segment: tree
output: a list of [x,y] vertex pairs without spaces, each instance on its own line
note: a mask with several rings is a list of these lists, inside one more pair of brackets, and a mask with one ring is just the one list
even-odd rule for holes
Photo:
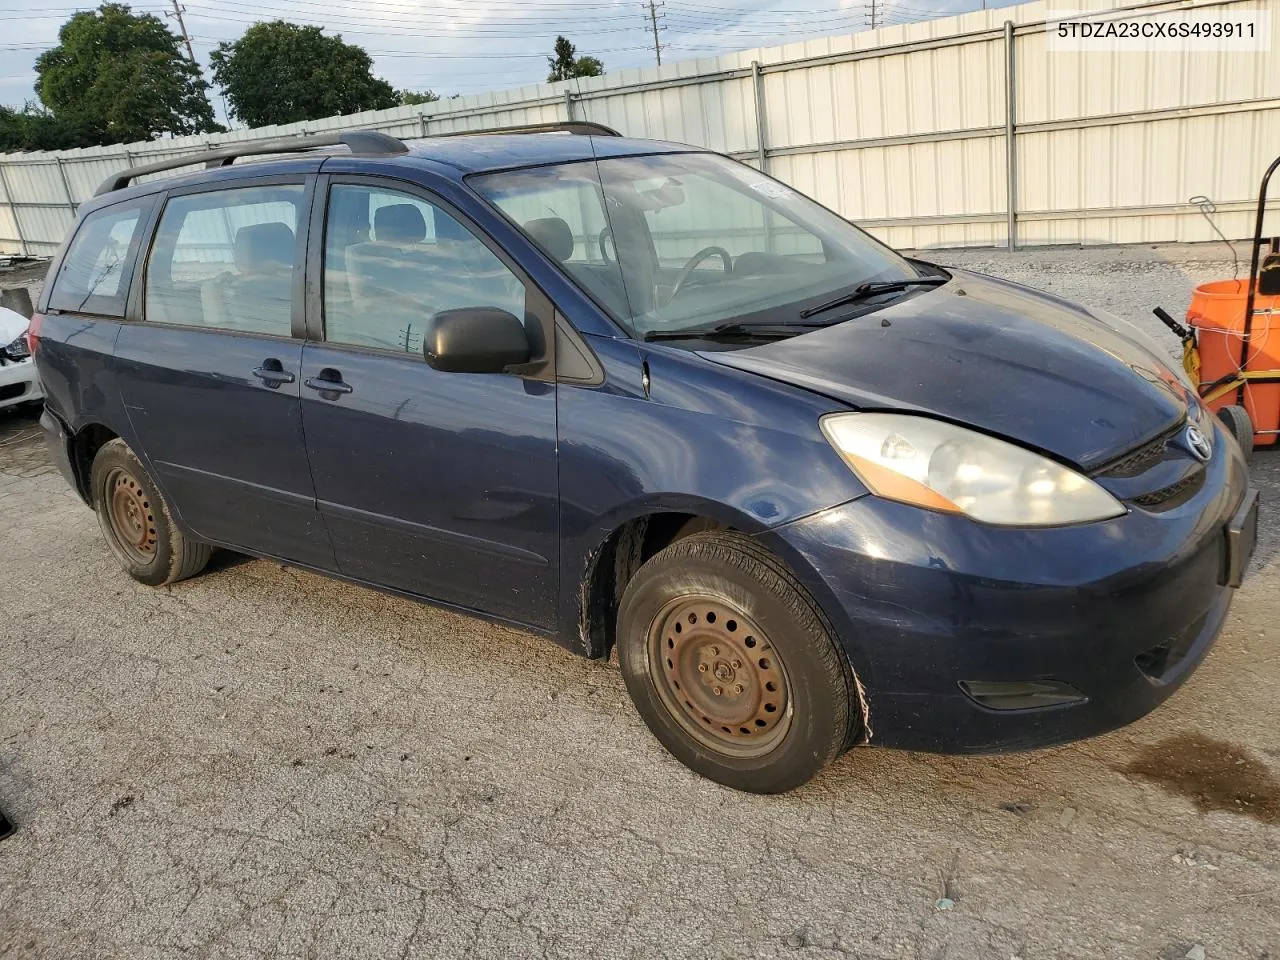
[[252,127],[296,122],[395,106],[400,102],[394,89],[384,80],[371,75],[372,60],[362,47],[345,43],[339,35],[326,36],[318,26],[303,26],[278,20],[254,24],[236,41],[220,43],[210,56],[214,79],[225,92],[232,114]]
[[417,105],[435,102],[441,99],[439,95],[430,90],[419,92],[406,90],[396,91],[397,102],[401,105]]
[[580,57],[576,56],[575,46],[565,36],[558,36],[555,43],[555,56],[547,58],[549,67],[548,82],[554,82],[573,78],[599,76],[605,73],[602,61],[595,57],[585,55]]
[[0,105],[0,152],[40,150],[58,150],[93,145],[98,142],[92,132],[73,125],[56,120],[51,113],[29,101],[21,110]]
[[220,130],[207,97],[207,86],[198,69],[182,52],[179,40],[156,15],[134,15],[126,4],[104,3],[98,10],[76,13],[61,26],[58,46],[44,52],[36,61],[36,90],[55,121],[67,131],[85,135],[92,144],[149,139],[161,133],[186,135]]

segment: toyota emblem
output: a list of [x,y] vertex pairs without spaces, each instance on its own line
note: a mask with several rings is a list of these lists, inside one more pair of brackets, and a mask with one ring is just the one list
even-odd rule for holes
[[1188,448],[1201,463],[1208,462],[1212,454],[1212,446],[1210,441],[1196,426],[1189,426],[1185,435]]

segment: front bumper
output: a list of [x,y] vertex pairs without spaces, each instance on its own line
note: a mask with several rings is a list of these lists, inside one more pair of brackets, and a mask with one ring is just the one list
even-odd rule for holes
[[[1018,530],[993,527],[868,496],[770,530],[760,539],[790,562],[823,606],[867,692],[873,744],[949,753],[1002,752],[1050,745],[1103,733],[1138,719],[1169,697],[1202,660],[1218,634],[1230,603],[1227,526],[1246,497],[1247,473],[1238,449],[1221,437],[1198,494],[1175,509],[1157,513],[1135,508],[1116,520],[1056,529]],[[1054,680],[1082,693],[1082,701],[1033,709],[999,710],[983,706],[964,692],[961,683],[1021,683]]]
[[0,409],[23,403],[32,402],[43,399],[44,394],[34,361],[30,360],[16,361],[6,360],[0,361]]

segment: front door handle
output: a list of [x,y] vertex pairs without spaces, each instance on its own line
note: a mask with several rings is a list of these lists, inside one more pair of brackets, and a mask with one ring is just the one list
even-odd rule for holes
[[353,393],[353,387],[343,381],[340,371],[332,368],[324,368],[320,372],[318,377],[305,379],[304,385],[309,388],[320,392],[324,399],[336,399],[337,395]]
[[294,375],[283,370],[281,362],[274,358],[268,358],[258,367],[253,370],[252,374],[270,388],[276,388],[283,384],[292,383],[295,379]]

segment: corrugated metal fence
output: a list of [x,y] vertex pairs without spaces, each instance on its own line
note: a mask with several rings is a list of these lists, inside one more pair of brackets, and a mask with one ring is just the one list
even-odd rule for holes
[[0,155],[0,252],[52,255],[74,218],[76,207],[111,173],[126,166],[237,141],[337,129],[371,128],[408,138],[443,132],[568,119],[598,120],[632,136],[682,141],[732,154],[807,193],[899,247],[1182,241],[1213,239],[1190,196],[1203,195],[1217,201],[1219,226],[1232,238],[1251,235],[1249,211],[1260,173],[1280,146],[1280,0],[1237,0],[1131,5],[1082,0],[1071,9],[1270,10],[1273,53],[1049,53],[1044,23],[1050,8],[1037,3],[647,69],[284,126],[63,152]]

